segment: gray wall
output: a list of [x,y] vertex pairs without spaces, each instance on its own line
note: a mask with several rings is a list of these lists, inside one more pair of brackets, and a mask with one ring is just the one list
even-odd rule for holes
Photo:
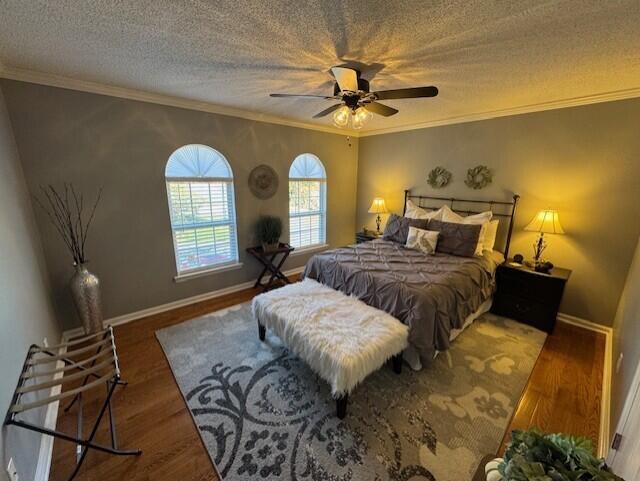
[[[611,400],[611,436],[617,427],[623,407],[633,379],[636,369],[640,368],[640,313],[640,241],[636,249],[635,254],[620,301],[617,311],[614,324],[613,353],[613,368]],[[625,355],[618,371],[616,371],[617,361],[621,353]]]
[[[640,231],[640,98],[433,128],[360,138],[357,216],[358,225],[374,225],[374,216],[366,213],[373,196],[384,196],[391,211],[402,212],[403,189],[411,188],[420,193],[486,199],[508,199],[513,191],[522,196],[514,232],[511,253],[521,253],[530,259],[536,234],[522,231],[538,209],[550,207],[557,209],[567,236],[549,236],[546,257],[556,264],[573,270],[561,308],[562,312],[611,326]],[[493,185],[481,191],[473,191],[464,185],[467,168],[483,163],[495,170]],[[449,187],[435,191],[426,184],[427,172],[438,164],[448,168],[455,178]]]
[[[11,128],[5,107],[3,95],[0,89],[0,318],[0,416],[4,416],[8,408],[29,346],[34,343],[41,343],[46,336],[51,344],[58,344],[60,332],[55,321],[50,299],[43,253]],[[3,427],[0,436],[0,469],[3,476],[10,457],[14,458],[20,479],[29,480],[34,477],[41,436],[15,427]],[[43,422],[44,410],[26,412],[23,418],[35,422]]]
[[[325,165],[328,179],[328,214],[327,241],[333,246],[351,242],[354,237],[358,143],[354,140],[351,147],[344,136],[74,91],[11,81],[2,82],[29,190],[36,195],[41,184],[71,182],[90,197],[102,185],[104,190],[87,245],[90,269],[101,278],[105,316],[109,318],[196,295],[254,279],[258,272],[258,264],[245,256],[244,248],[251,244],[252,224],[260,213],[276,214],[286,220],[288,215],[288,172],[290,164],[299,153],[315,153]],[[226,156],[234,172],[240,258],[245,264],[244,269],[215,274],[179,283],[172,281],[176,272],[163,171],[168,158],[177,147],[191,143],[200,143],[214,147]],[[72,273],[71,260],[46,217],[37,208],[36,217],[45,242],[45,254],[64,329],[78,325],[66,286]],[[263,202],[253,197],[246,184],[249,172],[262,162],[271,165],[280,176],[280,188],[273,198]],[[309,255],[290,257],[285,269],[303,265]]]

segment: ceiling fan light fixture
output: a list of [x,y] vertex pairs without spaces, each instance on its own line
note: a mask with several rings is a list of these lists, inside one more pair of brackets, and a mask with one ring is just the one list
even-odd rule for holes
[[331,68],[331,72],[335,80],[333,95],[325,96],[314,94],[299,94],[271,93],[271,97],[319,98],[339,102],[313,115],[314,119],[324,118],[333,112],[333,124],[340,128],[347,128],[360,129],[371,119],[374,114],[384,117],[390,117],[398,113],[399,109],[377,102],[382,100],[417,99],[437,96],[439,91],[435,86],[416,87],[376,91],[370,91],[369,81],[360,77],[361,72],[354,68],[343,66],[336,66]]
[[364,107],[360,107],[353,113],[352,125],[354,129],[359,129],[363,127],[368,121],[370,121],[373,116],[373,114]]
[[346,127],[349,123],[351,115],[350,109],[345,105],[334,112],[333,116],[333,120],[334,124],[338,127]]
[[372,117],[372,113],[363,107],[359,107],[354,111],[352,112],[351,123],[351,128],[358,130],[362,128]]

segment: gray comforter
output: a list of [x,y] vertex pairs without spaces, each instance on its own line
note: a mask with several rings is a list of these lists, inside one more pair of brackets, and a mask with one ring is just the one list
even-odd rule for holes
[[303,276],[311,278],[349,295],[354,295],[367,304],[387,312],[409,326],[409,342],[424,356],[432,355],[435,350],[443,351],[449,348],[450,330],[462,328],[465,318],[477,310],[482,303],[492,295],[495,286],[494,275],[496,267],[499,262],[498,255],[486,252],[483,257],[458,257],[444,254],[428,255],[390,241],[377,240],[331,250],[313,256],[307,263]]

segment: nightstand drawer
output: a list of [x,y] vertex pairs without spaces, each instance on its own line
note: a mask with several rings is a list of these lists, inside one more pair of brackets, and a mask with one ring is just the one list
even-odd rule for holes
[[529,271],[520,271],[516,269],[499,269],[496,274],[496,280],[501,292],[505,294],[524,298],[536,302],[544,301],[545,304],[549,304],[557,308],[561,299],[565,281],[541,274],[533,273]]
[[514,319],[550,333],[555,325],[556,317],[556,309],[555,305],[546,305],[521,296],[515,295],[501,291],[495,295],[491,311],[498,315]]

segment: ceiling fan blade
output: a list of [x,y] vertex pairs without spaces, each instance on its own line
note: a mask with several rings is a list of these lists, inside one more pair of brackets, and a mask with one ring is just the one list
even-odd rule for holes
[[338,103],[314,115],[313,118],[320,118],[325,116],[343,106],[343,104],[342,103]]
[[371,112],[387,117],[394,115],[399,112],[397,109],[390,107],[380,103],[375,102],[371,102],[364,105],[365,109]]
[[356,71],[350,68],[344,67],[332,67],[331,70],[339,86],[341,91],[347,91],[358,92],[358,76]]
[[408,88],[402,89],[386,90],[374,92],[378,100],[404,99],[411,98],[430,97],[434,97],[438,95],[438,89],[434,86],[429,86],[427,87]]
[[311,98],[332,99],[336,99],[336,100],[340,99],[340,97],[330,96],[314,95],[304,94],[289,94],[277,93],[273,93],[269,95],[271,96],[269,97],[275,97],[279,98],[284,97],[302,97]]

